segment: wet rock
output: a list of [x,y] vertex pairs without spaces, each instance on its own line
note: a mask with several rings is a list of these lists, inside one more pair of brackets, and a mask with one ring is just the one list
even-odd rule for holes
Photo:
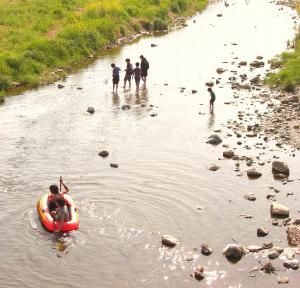
[[263,59],[263,56],[258,55],[258,56],[255,58],[259,60]]
[[59,84],[56,86],[60,89],[64,88],[65,86],[61,84]]
[[296,96],[293,96],[286,98],[281,101],[281,104],[286,104],[295,103],[299,102],[299,100],[298,96],[294,95]]
[[274,249],[271,249],[273,250],[269,251],[268,256],[268,258],[273,259],[275,259],[279,257],[280,253]]
[[212,81],[208,81],[210,82],[206,82],[205,85],[209,87],[213,87],[214,86],[214,82]]
[[287,229],[286,234],[287,232],[287,237],[289,245],[293,246],[297,246],[300,245],[300,226],[294,225],[290,225]]
[[149,116],[154,117],[156,117],[158,114],[157,113],[153,113]]
[[261,251],[263,248],[262,246],[255,245],[251,245],[246,247],[248,248],[247,249],[248,251],[253,253]]
[[283,162],[277,161],[273,161],[272,164],[272,170],[274,173],[278,173],[286,175],[289,175],[289,168],[287,164]]
[[223,157],[229,159],[233,158],[234,154],[235,153],[231,150],[227,150],[229,151],[224,151],[223,153]]
[[98,155],[102,157],[107,157],[109,155],[108,151],[104,150],[98,153]]
[[205,277],[204,272],[203,274],[204,270],[204,267],[199,265],[198,265],[195,270],[194,274],[190,275],[194,278],[199,281],[203,280]]
[[216,145],[222,142],[222,138],[218,135],[217,134],[213,134],[211,135],[210,135],[206,143],[212,144]]
[[197,92],[197,90],[192,90],[192,94],[196,94]]
[[289,209],[286,207],[278,203],[275,203],[275,202],[271,204],[271,214],[272,216],[287,217],[289,216]]
[[127,110],[131,109],[131,105],[127,104],[123,105],[122,105],[121,109],[123,110]]
[[267,263],[263,265],[260,269],[262,271],[266,273],[271,273],[275,271],[275,268],[271,262],[267,262]]
[[215,171],[219,170],[220,168],[220,166],[213,164],[209,166],[208,165],[208,170]]
[[266,64],[262,61],[260,61],[254,60],[256,61],[252,61],[250,64],[251,67],[258,68],[262,67]]
[[229,244],[223,249],[223,253],[224,255],[228,260],[233,262],[238,261],[242,258],[245,253],[245,251],[244,247],[238,244]]
[[180,241],[172,236],[168,235],[164,235],[163,237],[162,235],[162,245],[164,245],[164,246],[172,248],[176,246],[179,242]]
[[287,277],[279,277],[277,280],[278,283],[281,284],[285,284],[289,283],[289,278]]
[[237,64],[241,66],[246,66],[247,65],[247,61],[242,61]]
[[216,17],[222,17],[222,14],[220,13],[216,15],[218,16]]
[[114,163],[110,163],[110,167],[114,168],[118,168],[118,164]]
[[92,107],[88,107],[87,112],[91,114],[94,114],[95,113],[95,109]]
[[269,229],[264,227],[259,227],[257,230],[257,236],[260,237],[264,237],[268,235],[269,233]]
[[283,262],[284,267],[288,268],[289,269],[297,270],[299,267],[299,261],[296,259],[292,259],[294,260],[287,260]]
[[262,176],[262,173],[258,171],[254,168],[247,170],[247,176],[251,179],[256,179]]
[[209,247],[208,244],[202,244],[201,247],[201,254],[205,255],[206,256],[210,256],[208,255],[212,254],[213,251],[212,248]]
[[157,47],[157,44],[152,43],[151,46],[152,47]]
[[256,199],[255,195],[253,194],[248,194],[244,195],[244,198],[250,201],[255,201]]
[[216,72],[219,74],[221,74],[225,72],[226,70],[223,68],[217,68]]

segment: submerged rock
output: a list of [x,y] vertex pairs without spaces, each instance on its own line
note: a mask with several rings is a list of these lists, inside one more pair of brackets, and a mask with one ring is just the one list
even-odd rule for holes
[[278,203],[275,203],[275,202],[271,204],[271,214],[272,216],[287,217],[289,216],[289,209],[286,207]]
[[222,142],[222,138],[218,135],[217,134],[213,134],[211,135],[210,135],[206,143],[212,144],[217,145],[215,144],[220,144]]
[[208,166],[208,170],[215,171],[219,170],[220,168],[221,167],[215,164],[212,164]]
[[257,236],[260,237],[264,237],[268,235],[269,233],[269,229],[264,227],[259,227],[257,230]]
[[289,168],[287,164],[283,162],[277,161],[273,161],[272,164],[272,170],[274,173],[278,173],[286,175],[289,175]]
[[164,246],[172,248],[176,246],[179,242],[179,240],[172,236],[168,235],[163,235],[162,238],[162,245],[164,245]]

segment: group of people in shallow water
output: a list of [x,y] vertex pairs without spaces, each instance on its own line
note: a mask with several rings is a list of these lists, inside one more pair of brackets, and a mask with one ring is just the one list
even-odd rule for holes
[[[133,68],[133,66],[128,57],[125,61],[126,63],[125,75],[124,80],[124,89],[126,89],[126,85],[128,81],[129,88],[130,90],[131,86],[131,81],[134,77],[137,93],[139,90],[140,82],[141,80],[146,84],[148,74],[149,64],[149,63],[146,58],[142,55],[140,56],[141,62],[136,62],[135,64],[135,68]],[[111,64],[112,70],[112,71],[113,93],[117,93],[119,81],[120,81],[120,75],[121,69],[114,63]]]
[[58,227],[55,227],[56,232],[62,231],[61,230],[64,223],[69,221],[69,212],[68,208],[64,199],[64,194],[68,193],[69,191],[68,187],[63,183],[62,177],[60,177],[60,185],[65,189],[61,191],[60,190],[56,184],[51,185],[49,188],[50,192],[48,196],[47,203],[49,210],[50,214],[53,218],[53,219],[59,223]]

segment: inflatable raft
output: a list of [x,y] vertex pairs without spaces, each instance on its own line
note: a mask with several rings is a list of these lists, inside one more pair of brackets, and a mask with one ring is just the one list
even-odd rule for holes
[[[49,194],[46,194],[40,198],[37,202],[37,210],[40,217],[42,223],[46,230],[53,232],[59,228],[57,227],[60,227],[59,221],[54,221],[54,220],[49,211],[47,203],[48,195]],[[77,209],[75,204],[71,197],[68,195],[64,194],[64,199],[68,208],[69,212],[69,221],[64,223],[61,230],[62,232],[66,232],[79,229],[79,224],[78,209]]]

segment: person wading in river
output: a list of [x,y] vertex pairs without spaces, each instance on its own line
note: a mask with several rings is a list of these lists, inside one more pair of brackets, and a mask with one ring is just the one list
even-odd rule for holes
[[216,97],[215,93],[214,92],[210,86],[207,90],[210,94],[210,98],[211,96],[209,104],[210,106],[210,111],[213,111],[214,109],[214,104]]
[[121,70],[119,67],[118,67],[113,63],[112,62],[111,66],[113,70],[112,71],[112,75],[113,89],[113,93],[116,92],[117,94],[118,84],[120,79],[119,74]]
[[141,74],[142,72],[139,66],[140,65],[137,61],[135,69],[133,70],[134,78],[135,79],[137,94],[139,90],[139,88],[141,78]]
[[124,79],[124,89],[126,89],[126,83],[128,80],[129,84],[129,90],[131,87],[131,80],[133,72],[133,67],[131,63],[130,64],[130,59],[128,58],[125,60],[127,64],[125,71],[126,73]]
[[144,83],[145,85],[146,83],[148,74],[149,64],[149,63],[146,58],[142,55],[140,56],[141,62],[141,77]]

